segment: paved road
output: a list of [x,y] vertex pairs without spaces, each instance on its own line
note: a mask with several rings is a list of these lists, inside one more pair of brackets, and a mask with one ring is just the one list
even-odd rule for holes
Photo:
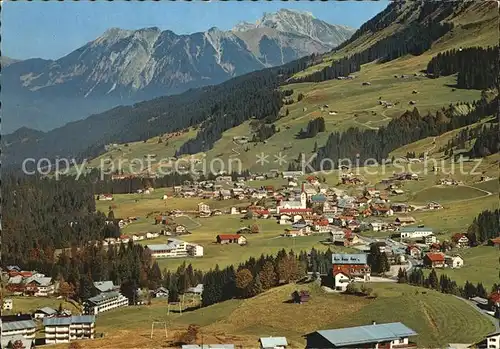
[[453,296],[465,302],[471,306],[477,311],[489,319],[495,327],[495,331],[500,331],[500,320],[490,315],[484,310],[478,307],[472,302],[463,298],[457,296]]

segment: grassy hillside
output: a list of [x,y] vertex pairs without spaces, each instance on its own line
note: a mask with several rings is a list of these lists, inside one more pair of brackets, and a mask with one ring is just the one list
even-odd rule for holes
[[[287,161],[297,158],[299,153],[312,154],[315,143],[320,147],[325,143],[330,132],[346,130],[351,127],[376,129],[414,106],[409,106],[409,101],[415,101],[421,115],[435,111],[451,103],[472,101],[480,98],[480,91],[476,90],[454,89],[456,76],[451,76],[434,79],[413,75],[426,67],[429,60],[440,52],[460,47],[497,45],[498,36],[495,7],[495,3],[476,3],[449,16],[446,21],[456,24],[453,30],[435,42],[429,50],[418,56],[407,56],[385,63],[374,62],[363,65],[360,72],[355,73],[356,80],[330,80],[318,83],[299,83],[287,85],[282,88],[294,90],[293,98],[295,103],[283,107],[281,114],[286,115],[274,123],[280,131],[264,142],[239,145],[233,142],[233,137],[238,136],[252,137],[253,131],[248,121],[223,133],[222,137],[209,152],[196,154],[195,158],[205,158],[208,164],[214,157],[223,161],[225,170],[232,169],[237,171],[240,160],[243,168],[258,172],[276,168],[286,169],[288,164],[275,162],[275,155],[282,154]],[[194,130],[172,139],[168,145],[158,143],[158,136],[143,143],[133,143],[128,145],[128,149],[122,146],[101,156],[97,161],[91,161],[93,166],[98,165],[101,158],[125,159],[129,161],[133,158],[143,159],[146,154],[155,154],[160,158],[172,156],[181,144],[196,134]],[[385,28],[376,32],[365,32],[355,40],[339,50],[326,56],[326,62],[308,68],[297,74],[304,76],[320,69],[332,59],[354,54],[395,33],[415,19],[411,14],[403,24],[396,20]],[[320,116],[325,117],[327,131],[309,139],[296,139],[296,134],[307,125],[308,121]],[[257,156],[262,153],[269,155],[269,162],[263,165],[256,163]],[[398,104],[389,109],[379,104],[379,99]],[[305,97],[298,103],[297,98],[300,92]],[[362,86],[363,81],[369,81],[371,86]],[[213,169],[220,170],[220,164],[215,164]],[[335,111],[336,115],[330,115],[330,111]],[[326,104],[329,108],[321,108]]]
[[[106,333],[104,339],[80,343],[84,349],[91,348],[132,347],[165,347],[168,341],[159,327],[155,330],[154,338],[150,340],[151,322],[157,320],[167,321],[170,341],[176,333],[192,323],[200,325],[204,343],[233,343],[247,348],[254,347],[259,337],[272,335],[286,336],[292,348],[303,348],[304,343],[303,334],[320,329],[336,328],[369,324],[373,320],[380,323],[385,322],[401,321],[419,334],[415,339],[420,347],[441,347],[450,342],[472,343],[493,330],[492,324],[469,305],[459,299],[432,291],[400,284],[371,284],[377,297],[372,299],[334,294],[326,294],[316,286],[308,285],[287,285],[269,291],[251,299],[243,300],[233,300],[205,308],[179,314],[166,315],[166,304],[154,303],[150,306],[122,309],[100,315],[97,322],[97,331]],[[285,303],[295,289],[308,289],[311,294],[311,301],[301,305]],[[116,330],[117,323],[121,324]],[[201,335],[197,342],[201,342]]]

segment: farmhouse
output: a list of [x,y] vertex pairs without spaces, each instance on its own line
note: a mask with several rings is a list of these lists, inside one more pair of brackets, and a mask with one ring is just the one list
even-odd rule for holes
[[445,259],[445,265],[451,268],[459,268],[463,266],[464,262],[464,261],[460,256],[457,255],[453,256],[446,256]]
[[417,246],[413,245],[414,246],[408,246],[407,249],[407,254],[414,258],[419,259],[421,258],[422,253],[421,249]]
[[380,324],[373,323],[372,325],[328,330],[321,330],[305,335],[306,339],[306,349],[361,348],[399,348],[403,349],[410,348],[415,348],[416,344],[409,342],[409,337],[416,336],[417,333],[400,322]]
[[36,319],[40,319],[53,316],[57,314],[57,312],[55,309],[48,307],[44,307],[37,310],[33,313],[33,317]]
[[221,244],[225,244],[236,243],[240,245],[243,245],[247,243],[247,239],[242,235],[238,234],[220,234],[222,235],[217,235],[216,239],[217,243]]
[[260,349],[285,349],[288,345],[288,343],[286,337],[261,337],[259,340]]
[[468,238],[465,234],[461,233],[457,233],[453,235],[451,239],[457,248],[464,248],[469,247],[469,244],[470,242]]
[[180,240],[174,239],[169,239],[167,244],[153,244],[144,246],[151,252],[152,257],[157,258],[167,258],[184,257],[191,256],[198,257],[203,256],[203,247],[199,245],[188,243]]
[[168,298],[169,296],[169,290],[164,287],[159,287],[155,290],[151,291],[151,295],[156,298]]
[[84,304],[85,313],[90,315],[94,315],[117,308],[127,306],[129,305],[129,300],[119,292],[111,291],[113,292],[108,292],[102,293],[94,297],[89,298]]
[[95,332],[95,315],[84,315],[82,316],[58,317],[48,318],[44,318],[43,322],[45,334],[46,344],[67,343],[73,340],[88,339],[93,339]]
[[436,243],[437,243],[437,239],[435,235],[433,234],[425,236],[424,236],[423,240],[424,244],[429,245]]
[[46,277],[32,276],[25,281],[25,294],[35,296],[41,296],[46,297],[52,295],[55,291],[55,286],[50,277]]
[[429,252],[424,256],[423,261],[424,266],[432,268],[443,268],[445,265],[445,255],[442,253],[437,253]]
[[334,274],[335,286],[335,290],[338,291],[345,292],[347,288],[347,285],[350,283],[351,279],[349,276],[341,271],[335,271]]
[[361,254],[332,254],[332,259],[333,273],[337,272],[341,272],[348,276],[353,277],[361,278],[367,282],[370,278],[370,274],[371,270],[367,262],[367,254],[363,253]]
[[400,228],[399,233],[400,231],[400,237],[403,238],[415,239],[422,238],[426,236],[433,235],[433,230],[432,228],[420,227],[403,227],[405,228]]
[[415,223],[416,221],[413,217],[409,216],[405,216],[403,217],[397,217],[395,220],[395,224],[398,225],[404,226],[406,225]]
[[3,300],[2,309],[5,310],[12,310],[13,308],[13,300],[9,298]]

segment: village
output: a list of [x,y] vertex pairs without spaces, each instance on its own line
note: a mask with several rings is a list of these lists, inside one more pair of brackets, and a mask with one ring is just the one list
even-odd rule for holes
[[[298,240],[315,236],[324,247],[334,249],[329,270],[320,271],[319,276],[332,276],[333,285],[324,286],[327,293],[350,293],[349,285],[371,283],[396,283],[403,272],[406,276],[415,269],[432,270],[459,269],[467,265],[467,260],[461,256],[461,252],[475,247],[464,230],[445,237],[433,228],[417,224],[412,212],[442,210],[443,206],[434,200],[421,207],[390,200],[395,196],[402,194],[401,181],[416,181],[419,177],[410,173],[396,175],[379,183],[385,190],[364,184],[363,179],[347,172],[341,178],[343,189],[328,186],[322,178],[296,171],[285,171],[278,176],[287,183],[280,188],[272,185],[248,186],[253,181],[262,181],[279,174],[273,173],[252,178],[220,176],[211,181],[187,182],[183,185],[173,187],[169,194],[161,194],[158,206],[175,198],[199,199],[195,210],[174,209],[148,216],[149,226],[157,228],[142,233],[124,234],[89,243],[107,248],[114,245],[126,247],[134,243],[141,243],[155,260],[189,260],[206,258],[205,249],[206,243],[195,243],[196,230],[175,222],[179,216],[196,223],[215,218],[222,220],[226,217],[237,217],[244,225],[232,233],[218,233],[214,231],[211,244],[223,246],[236,245],[244,249],[252,245],[253,236],[264,233],[258,222],[273,222],[282,232],[270,238]],[[16,311],[16,299],[28,297],[67,299],[66,286],[42,274],[11,266],[1,272],[6,286],[2,310],[13,315],[2,316],[2,343],[8,344],[20,339],[27,349],[35,346],[35,331],[44,332],[44,337],[36,336],[37,345],[67,343],[77,340],[98,338],[96,319],[100,314],[120,308],[148,306],[152,299],[163,300],[169,312],[176,309],[182,313],[183,301],[199,305],[203,292],[203,283],[190,288],[183,294],[181,302],[168,302],[169,290],[162,286],[151,290],[137,289],[137,298],[129,299],[121,291],[119,286],[108,280],[94,282],[94,296],[79,304],[76,312],[62,308],[41,307],[30,314],[21,314]],[[417,333],[402,323],[373,324],[362,327],[379,334],[364,339],[351,334],[365,331],[361,327],[318,331],[305,335],[308,348],[366,345],[408,348],[416,346],[409,339]],[[500,305],[500,290],[490,293],[487,298],[475,297],[469,300],[473,306],[492,315],[498,312]],[[283,337],[264,337],[259,340],[261,348],[287,348],[287,340]],[[120,230],[134,225],[138,217],[108,218],[107,224],[116,225]],[[381,255],[387,264],[382,272],[372,270],[373,254]],[[223,209],[211,209],[212,204],[236,199],[242,203]],[[291,296],[293,302],[302,303],[308,300],[308,292],[297,290]],[[114,203],[113,194],[99,194],[95,200]],[[161,189],[145,188],[136,194],[147,196]],[[500,248],[500,238],[493,238],[486,243],[493,248]],[[235,348],[232,343],[209,348]],[[483,340],[492,342],[499,337],[498,333]],[[345,335],[346,342],[336,342],[335,338]],[[195,345],[184,345],[184,349],[203,348]],[[193,238],[193,241],[184,241],[183,236]]]

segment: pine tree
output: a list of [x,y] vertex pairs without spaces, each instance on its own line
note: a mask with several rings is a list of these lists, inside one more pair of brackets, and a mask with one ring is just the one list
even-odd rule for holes
[[439,290],[439,282],[437,274],[435,270],[433,269],[432,269],[427,280],[428,287],[433,289],[435,290]]
[[247,298],[251,293],[250,287],[252,286],[253,280],[253,276],[249,269],[244,268],[239,270],[236,274],[236,288],[238,289],[238,293],[241,298]]
[[275,272],[273,264],[269,261],[266,261],[263,266],[259,274],[259,279],[262,284],[262,286],[263,290],[267,290],[277,285],[277,276]]
[[253,282],[251,293],[252,296],[255,296],[263,292],[263,289],[259,274],[258,273]]

